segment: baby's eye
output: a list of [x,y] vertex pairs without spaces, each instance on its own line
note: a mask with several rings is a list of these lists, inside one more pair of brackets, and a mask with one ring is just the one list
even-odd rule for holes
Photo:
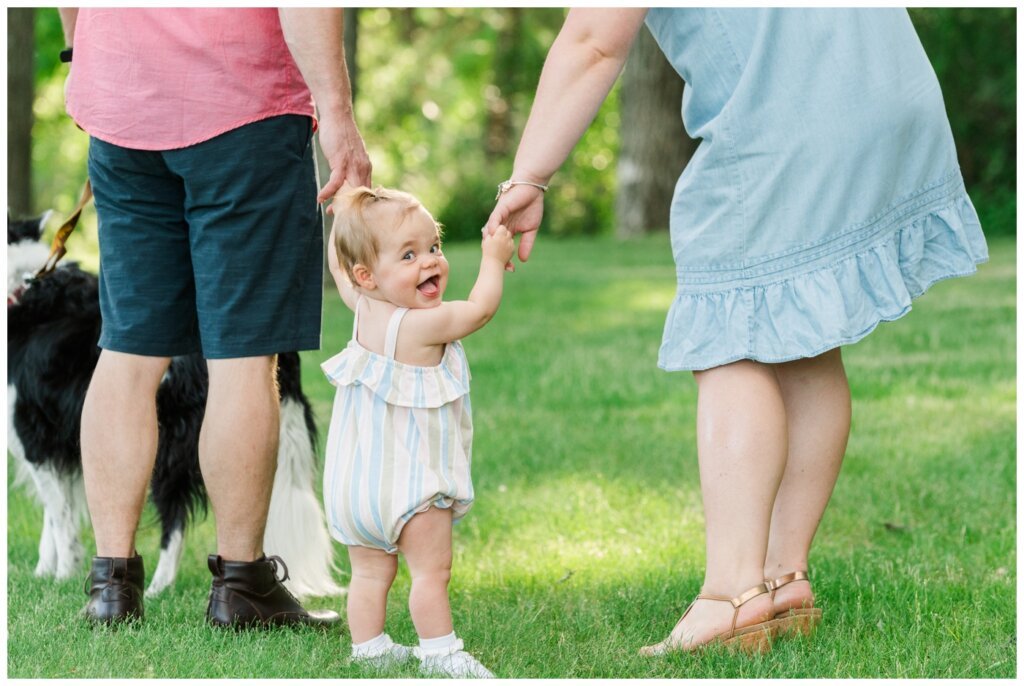
[[415,256],[413,251],[408,251],[403,255],[402,259],[405,260],[410,260],[414,259]]
[[431,254],[440,254],[441,252],[441,246],[438,244],[434,244],[431,248],[430,250]]

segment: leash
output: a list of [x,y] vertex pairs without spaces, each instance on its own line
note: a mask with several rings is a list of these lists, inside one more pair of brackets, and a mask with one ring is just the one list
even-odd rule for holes
[[33,278],[40,278],[49,274],[54,270],[67,251],[65,246],[66,242],[76,227],[84,208],[93,196],[91,186],[91,182],[87,177],[79,201],[75,209],[57,232],[52,243],[50,253],[45,263],[36,273]]

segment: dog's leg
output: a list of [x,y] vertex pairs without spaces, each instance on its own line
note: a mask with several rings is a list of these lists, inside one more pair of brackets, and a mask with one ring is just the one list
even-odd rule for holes
[[43,520],[38,549],[39,558],[33,574],[38,577],[53,577],[56,573],[58,556],[54,536],[54,514],[51,510],[55,507],[59,507],[59,503],[53,503],[56,499],[51,492],[48,497],[47,485],[50,480],[42,472],[41,468],[23,460],[24,468],[32,480],[36,497],[39,501],[43,508]]
[[39,557],[34,573],[35,577],[51,577],[55,576],[57,564],[57,552],[53,534],[54,525],[52,516],[48,511],[44,509],[43,516],[43,523],[41,531],[38,553]]
[[306,424],[302,405],[294,399],[284,398],[281,404],[281,416],[278,461],[264,541],[264,549],[268,555],[280,555],[288,566],[290,579],[285,583],[296,597],[342,595],[346,590],[334,581],[333,549],[320,501],[314,488],[314,473],[316,465],[315,444]]
[[173,584],[184,549],[183,523],[179,528],[172,530],[169,535],[165,534],[163,538],[158,565],[150,583],[145,593],[146,597],[152,597],[160,593]]
[[69,578],[79,573],[86,556],[86,552],[80,536],[83,523],[90,521],[83,478],[80,473],[59,476],[64,492],[64,499],[66,506],[61,511],[61,516],[56,523],[54,540],[58,552],[57,579]]
[[83,483],[80,476],[59,474],[49,466],[29,464],[29,468],[44,510],[44,523],[40,546],[40,559],[35,571],[36,576],[53,576],[59,580],[66,579],[79,572],[85,553],[79,534],[85,508]]
[[14,422],[14,412],[17,400],[17,393],[15,385],[8,385],[8,449],[14,459],[15,475],[14,481],[15,485],[27,488],[31,481],[33,494],[43,507],[43,520],[39,543],[39,558],[34,573],[37,577],[53,576],[56,569],[57,557],[53,539],[53,527],[52,518],[43,499],[44,491],[36,474],[36,467],[27,461],[24,447],[17,432]]

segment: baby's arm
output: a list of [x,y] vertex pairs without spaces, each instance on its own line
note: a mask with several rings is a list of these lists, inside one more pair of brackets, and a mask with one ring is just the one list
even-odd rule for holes
[[424,344],[431,345],[447,343],[460,339],[482,328],[496,313],[501,301],[506,263],[512,258],[515,247],[512,235],[505,226],[499,226],[495,233],[483,236],[482,255],[478,278],[467,300],[446,302],[435,308],[416,310],[412,312],[416,335]]
[[329,270],[335,282],[340,295],[344,302],[351,310],[355,310],[359,295],[353,286],[346,272],[340,265],[338,261],[337,250],[335,246],[335,235],[333,227],[332,229],[327,246]]

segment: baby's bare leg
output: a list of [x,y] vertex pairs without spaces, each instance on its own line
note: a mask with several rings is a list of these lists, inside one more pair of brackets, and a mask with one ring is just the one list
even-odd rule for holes
[[397,556],[389,554],[381,550],[358,546],[349,546],[348,550],[352,567],[352,576],[347,596],[347,611],[352,643],[359,644],[379,636],[384,628],[387,595],[397,571]]
[[452,556],[451,538],[452,534],[452,510],[432,507],[426,511],[413,516],[403,529],[397,545],[405,557],[412,577],[412,586],[409,598],[410,613],[419,637],[425,639],[445,636],[453,632],[453,627],[447,590],[451,572]]

